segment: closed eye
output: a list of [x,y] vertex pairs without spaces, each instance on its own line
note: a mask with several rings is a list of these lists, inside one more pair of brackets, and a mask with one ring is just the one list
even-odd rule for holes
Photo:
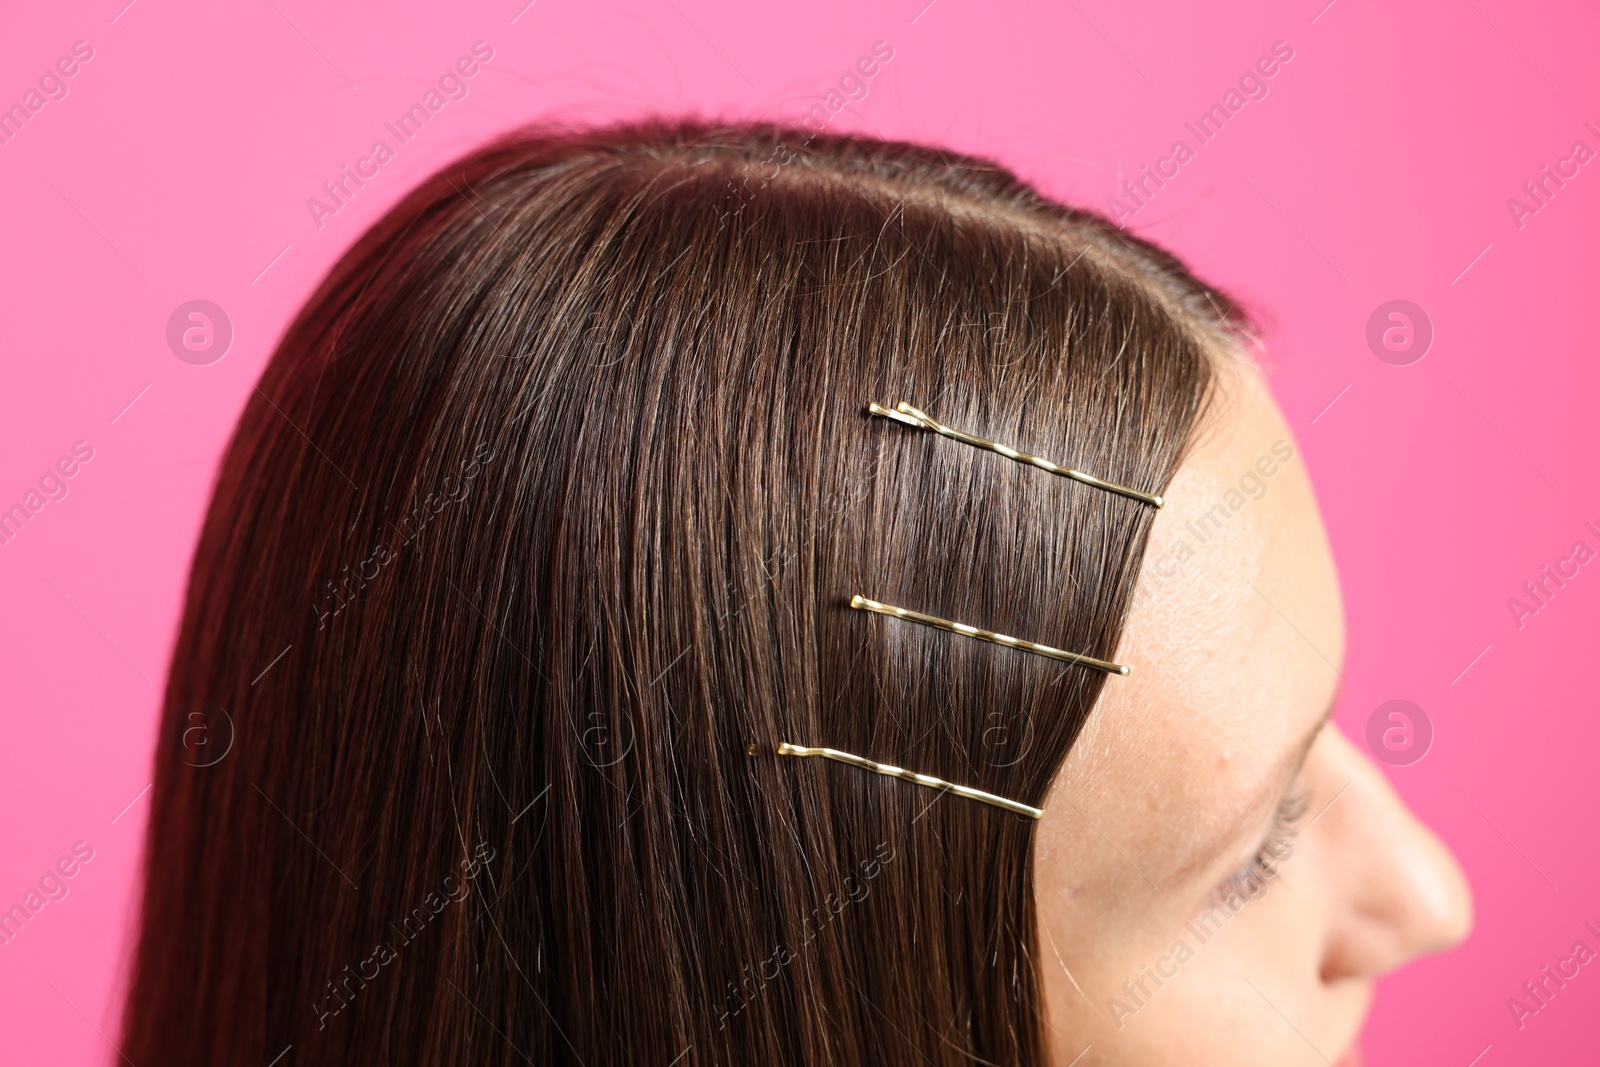
[[1233,873],[1214,889],[1209,904],[1214,906],[1233,897],[1253,898],[1279,872],[1280,864],[1293,856],[1293,844],[1302,827],[1304,818],[1309,808],[1310,792],[1304,789],[1296,789],[1287,794],[1274,812],[1273,820],[1255,854],[1246,864]]

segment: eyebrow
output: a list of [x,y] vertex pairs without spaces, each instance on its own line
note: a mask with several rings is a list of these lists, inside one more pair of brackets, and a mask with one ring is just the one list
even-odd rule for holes
[[1185,862],[1167,884],[1175,886],[1185,884],[1198,872],[1210,867],[1218,856],[1237,841],[1244,829],[1253,823],[1303,767],[1316,740],[1329,723],[1339,695],[1336,690],[1321,715],[1294,748],[1289,749],[1280,763],[1280,770],[1246,807],[1226,832],[1220,835],[1198,855]]

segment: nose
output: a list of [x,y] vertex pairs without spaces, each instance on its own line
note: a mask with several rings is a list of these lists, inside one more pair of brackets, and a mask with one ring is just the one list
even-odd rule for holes
[[1328,773],[1350,783],[1346,793],[1323,816],[1334,825],[1319,828],[1337,846],[1340,889],[1322,966],[1323,981],[1376,976],[1417,955],[1450,947],[1466,937],[1472,926],[1472,899],[1463,873],[1445,845],[1411,813],[1375,765],[1335,729],[1324,731]]

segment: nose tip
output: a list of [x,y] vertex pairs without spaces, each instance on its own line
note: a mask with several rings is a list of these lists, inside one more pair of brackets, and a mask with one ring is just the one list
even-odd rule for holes
[[1464,874],[1455,858],[1437,837],[1405,810],[1405,818],[1412,823],[1412,831],[1416,839],[1417,856],[1407,865],[1408,889],[1403,926],[1409,933],[1408,946],[1410,955],[1438,951],[1460,943],[1469,935],[1473,922],[1473,904],[1470,890]]
[[1340,833],[1349,857],[1346,908],[1323,965],[1325,979],[1374,975],[1394,968],[1415,956],[1448,948],[1466,939],[1473,925],[1473,899],[1463,871],[1443,842],[1411,813],[1378,769],[1359,751],[1345,743],[1346,767],[1352,778],[1353,803],[1344,809]]

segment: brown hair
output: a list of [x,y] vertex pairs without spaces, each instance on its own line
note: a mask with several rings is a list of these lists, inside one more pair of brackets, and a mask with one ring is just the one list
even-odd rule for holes
[[[294,1063],[945,1064],[1045,1062],[1028,818],[836,763],[774,757],[777,742],[829,746],[1040,805],[1104,683],[1104,674],[848,608],[853,593],[1107,659],[1115,651],[1154,512],[1149,507],[864,413],[866,402],[907,400],[954,426],[1142,490],[1160,492],[1181,458],[1239,315],[1172,257],[1092,215],[1051,202],[996,164],[919,146],[757,127],[648,123],[590,132],[525,131],[453,165],[407,197],[346,254],[288,331],[240,419],[197,550],[159,737],[142,918],[122,1049],[138,1065]],[[195,759],[193,726],[225,713],[237,737],[225,758]]]

